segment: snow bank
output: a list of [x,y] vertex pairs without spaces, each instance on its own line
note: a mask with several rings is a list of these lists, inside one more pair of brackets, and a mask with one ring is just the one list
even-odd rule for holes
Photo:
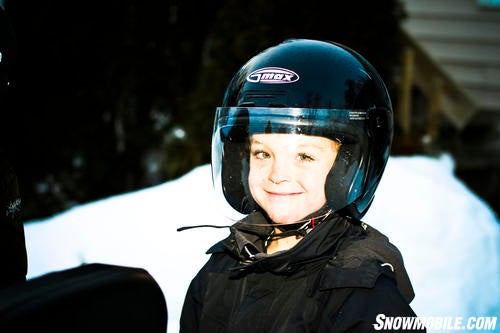
[[[446,155],[438,159],[420,156],[412,157],[391,157],[373,204],[364,220],[387,235],[401,250],[417,296],[411,305],[418,314],[424,316],[497,316],[500,312],[500,262],[500,235],[498,219],[486,204],[453,176],[453,160]],[[169,314],[169,332],[176,332],[184,295],[191,279],[208,258],[204,253],[214,243],[228,234],[228,229],[194,229],[177,233],[177,227],[202,224],[229,225],[236,216],[225,216],[214,198],[209,165],[203,165],[177,179],[160,185],[82,205],[48,219],[28,222],[25,228],[29,264],[28,277],[32,278],[50,272],[74,267],[83,263],[97,262],[144,268],[157,280],[166,297]]]

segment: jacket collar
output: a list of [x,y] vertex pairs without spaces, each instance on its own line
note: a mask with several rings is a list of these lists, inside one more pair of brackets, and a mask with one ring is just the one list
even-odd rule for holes
[[291,273],[302,266],[302,264],[327,256],[332,252],[331,249],[337,246],[340,238],[349,230],[350,223],[340,216],[334,213],[305,236],[299,243],[289,250],[270,254],[265,253],[265,248],[264,244],[273,229],[273,225],[271,225],[263,214],[259,212],[254,212],[230,227],[231,235],[220,243],[209,250],[208,253],[213,253],[223,251],[228,251],[238,258],[242,265],[237,269],[242,270],[253,269],[270,271],[277,273]]

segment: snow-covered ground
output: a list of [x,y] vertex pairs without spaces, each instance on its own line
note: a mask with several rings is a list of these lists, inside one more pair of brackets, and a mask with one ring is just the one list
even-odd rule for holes
[[[437,159],[423,156],[405,157],[391,157],[374,201],[364,221],[386,234],[402,253],[416,293],[412,306],[419,316],[500,316],[500,227],[498,219],[490,208],[453,175],[453,161],[447,154]],[[168,332],[176,332],[184,295],[191,279],[208,258],[205,252],[211,245],[228,234],[228,229],[192,229],[177,233],[178,227],[200,224],[229,225],[236,216],[227,216],[215,200],[209,165],[201,165],[178,179],[156,186],[79,206],[51,218],[27,223],[25,229],[29,264],[28,277],[32,278],[49,272],[66,269],[86,263],[97,262],[145,268],[156,280],[165,294],[169,313]]]

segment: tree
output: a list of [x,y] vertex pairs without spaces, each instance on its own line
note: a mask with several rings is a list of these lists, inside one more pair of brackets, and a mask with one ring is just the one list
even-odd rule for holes
[[257,0],[253,1],[222,0],[209,2],[179,1],[108,0],[80,5],[68,1],[4,0],[6,11],[11,17],[19,41],[19,59],[12,91],[13,95],[4,118],[10,125],[5,137],[19,175],[25,210],[25,219],[44,217],[83,202],[152,185],[181,175],[197,165],[209,162],[212,122],[215,109],[221,102],[225,87],[236,70],[252,55],[287,38],[300,37],[335,40],[358,50],[379,70],[391,88],[394,66],[399,59],[398,26],[402,16],[398,0],[367,1],[334,1],[327,3],[317,0],[296,4],[284,0],[270,1]]

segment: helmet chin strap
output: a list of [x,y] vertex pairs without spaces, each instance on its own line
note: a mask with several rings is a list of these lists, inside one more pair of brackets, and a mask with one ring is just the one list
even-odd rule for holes
[[[290,236],[303,237],[313,230],[316,226],[320,224],[324,221],[333,213],[333,209],[325,207],[319,211],[324,211],[326,208],[326,212],[320,215],[313,216],[293,223],[283,224],[285,223],[276,223],[272,222],[272,224],[275,228],[273,228],[265,242],[265,247],[272,241],[276,239],[288,237]],[[276,228],[280,230],[282,232],[276,233]]]

